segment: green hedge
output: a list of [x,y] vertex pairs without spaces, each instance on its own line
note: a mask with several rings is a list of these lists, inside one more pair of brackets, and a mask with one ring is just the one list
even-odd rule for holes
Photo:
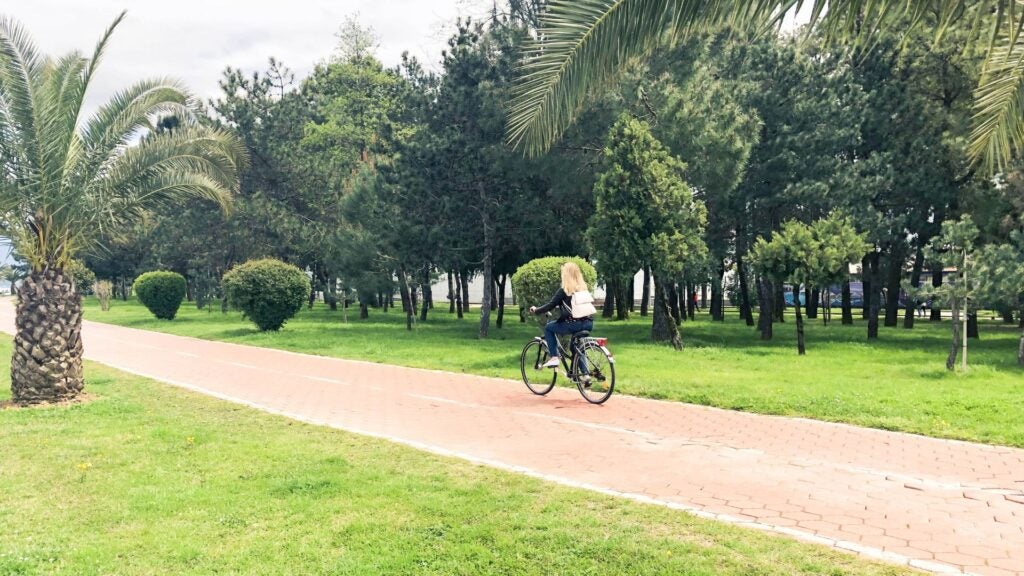
[[181,274],[167,271],[155,271],[142,274],[134,282],[133,289],[139,300],[159,319],[173,320],[186,294],[186,280]]
[[[560,268],[563,263],[570,261],[575,262],[580,268],[589,288],[593,291],[598,277],[595,268],[587,261],[578,257],[545,257],[533,260],[519,267],[512,277],[512,289],[521,310],[527,310],[532,306],[540,306],[548,302],[553,295],[561,286],[561,279]],[[526,312],[528,319],[530,314]]]
[[305,272],[294,266],[274,259],[263,259],[250,261],[235,267],[225,274],[222,283],[229,305],[243,312],[261,331],[278,330],[301,309],[311,289],[310,282]]

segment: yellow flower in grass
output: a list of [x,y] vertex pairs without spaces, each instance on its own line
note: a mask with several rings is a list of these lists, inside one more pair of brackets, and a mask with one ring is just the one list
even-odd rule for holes
[[89,462],[82,462],[77,465],[77,469],[83,473],[90,469],[93,465]]

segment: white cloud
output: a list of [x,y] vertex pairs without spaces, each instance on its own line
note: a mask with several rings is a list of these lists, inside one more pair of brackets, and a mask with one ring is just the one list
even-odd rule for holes
[[99,37],[121,10],[128,9],[127,18],[116,31],[89,98],[90,108],[110,97],[113,92],[145,77],[168,76],[184,80],[196,95],[204,99],[217,95],[217,83],[226,65],[248,71],[264,69],[269,57],[275,56],[302,77],[317,63],[331,54],[336,43],[335,34],[346,16],[358,13],[360,23],[373,27],[381,39],[377,55],[388,65],[397,64],[406,49],[430,67],[435,67],[457,16],[480,15],[488,3],[481,0],[260,0],[235,1],[219,0],[181,0],[173,3],[139,0],[4,0],[0,5],[0,14],[14,18],[26,26],[41,50],[49,54],[62,54],[75,49],[90,53]]

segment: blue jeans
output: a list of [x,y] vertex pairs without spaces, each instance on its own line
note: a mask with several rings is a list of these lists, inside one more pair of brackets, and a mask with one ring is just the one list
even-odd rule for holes
[[572,320],[567,322],[562,322],[552,321],[547,323],[545,327],[545,340],[548,346],[549,356],[554,357],[559,355],[558,348],[557,334],[571,334],[582,331],[591,331],[593,328],[593,320]]

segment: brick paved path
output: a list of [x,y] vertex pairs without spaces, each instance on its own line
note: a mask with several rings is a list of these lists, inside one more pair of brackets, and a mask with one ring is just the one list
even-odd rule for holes
[[[290,417],[402,442],[413,446],[574,485],[599,490],[775,532],[937,572],[988,574],[1024,574],[1024,450],[971,444],[806,420],[774,417],[617,396],[600,408],[586,404],[575,390],[557,389],[547,397],[533,396],[520,382],[300,355],[280,351],[198,340],[87,322],[84,329],[86,356],[114,367]],[[13,306],[0,304],[0,329],[12,330]]]

